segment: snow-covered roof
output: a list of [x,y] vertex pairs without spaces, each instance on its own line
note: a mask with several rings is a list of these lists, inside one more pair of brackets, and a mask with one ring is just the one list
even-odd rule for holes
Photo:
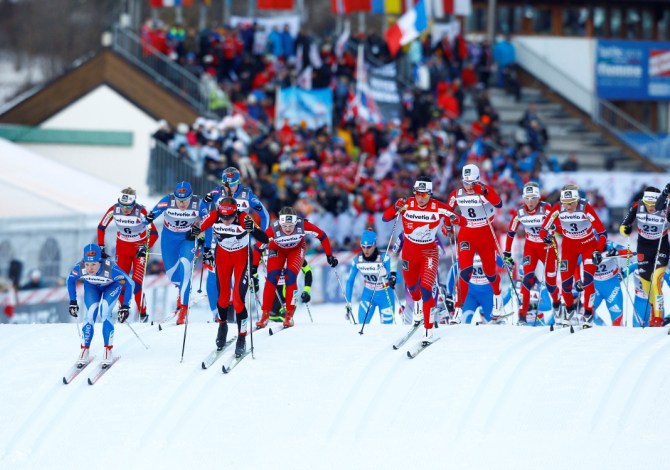
[[0,212],[1,217],[27,217],[65,215],[77,215],[100,214],[115,201],[121,188],[111,183],[51,160],[4,139],[0,139],[0,184],[8,193],[10,203],[4,203]]

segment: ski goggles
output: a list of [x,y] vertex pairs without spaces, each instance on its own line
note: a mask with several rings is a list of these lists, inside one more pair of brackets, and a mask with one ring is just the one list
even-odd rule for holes
[[280,214],[279,219],[280,225],[291,226],[295,226],[297,222],[297,217],[296,215],[288,214]]
[[134,195],[122,193],[118,199],[118,203],[121,208],[125,209],[129,209],[133,207],[135,203],[136,199],[136,196]]

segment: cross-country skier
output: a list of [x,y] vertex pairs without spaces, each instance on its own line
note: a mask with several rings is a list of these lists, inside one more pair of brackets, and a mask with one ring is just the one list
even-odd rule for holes
[[[460,223],[461,217],[450,211],[445,203],[432,198],[433,185],[428,177],[421,176],[414,182],[414,196],[407,199],[402,198],[397,200],[394,206],[387,208],[383,215],[383,221],[391,221],[400,214],[402,223],[404,236],[400,263],[405,283],[415,303],[415,314],[414,319],[416,324],[420,323],[422,315],[425,329],[424,337],[422,341],[427,344],[433,341],[433,330],[435,301],[433,291],[438,269],[438,250],[436,242],[437,231],[442,223],[448,224]],[[423,305],[418,305],[421,300]]]
[[[224,197],[231,197],[235,199],[237,206],[237,210],[241,213],[246,213],[250,214],[254,213],[258,214],[260,227],[264,232],[267,228],[269,223],[269,215],[266,209],[260,200],[249,187],[241,184],[241,178],[239,170],[234,167],[227,167],[222,174],[222,184],[216,187],[204,197],[204,201],[211,204],[211,210],[216,210],[219,203]],[[218,318],[217,300],[219,297],[219,293],[217,283],[217,276],[208,274],[206,285],[206,290],[211,311],[214,317]],[[206,231],[204,254],[208,253],[216,244],[211,237],[211,231]],[[256,266],[252,264],[252,275],[256,274]],[[211,274],[213,267],[207,263],[205,265],[209,270]]]
[[[547,245],[551,245],[553,250],[557,250],[554,233],[558,233],[563,235],[560,257],[560,269],[562,280],[562,295],[566,310],[563,323],[569,322],[577,310],[572,293],[575,271],[583,264],[584,313],[583,327],[591,327],[593,323],[593,307],[595,295],[595,287],[593,283],[596,267],[599,262],[607,241],[605,228],[591,205],[584,199],[580,198],[579,189],[576,185],[568,184],[562,188],[559,202],[554,208],[551,214],[546,218],[540,231],[540,235]],[[560,311],[555,316],[558,323],[561,315]],[[578,262],[580,255],[582,262]]]
[[268,324],[280,273],[285,267],[286,297],[286,315],[283,323],[284,327],[290,327],[294,325],[293,317],[296,306],[296,300],[294,296],[298,272],[303,264],[305,253],[305,236],[315,236],[319,239],[326,255],[328,264],[333,268],[337,266],[338,260],[333,256],[330,242],[325,232],[307,220],[297,216],[296,211],[291,207],[283,207],[279,213],[279,220],[274,221],[265,232],[270,238],[268,245],[267,277],[263,293],[262,317],[256,324],[258,328],[264,328]]
[[480,171],[476,165],[468,164],[462,168],[462,181],[463,187],[452,192],[448,199],[447,208],[454,211],[457,206],[462,216],[467,220],[467,224],[462,225],[457,238],[459,263],[461,268],[458,286],[459,294],[456,305],[456,317],[462,314],[462,304],[467,297],[470,277],[473,271],[473,262],[475,254],[479,254],[485,276],[491,284],[494,294],[493,303],[493,321],[504,315],[503,306],[503,297],[501,293],[500,280],[496,263],[496,252],[498,244],[492,232],[492,224],[495,214],[495,208],[502,208],[502,202],[498,194],[489,186],[480,181]]
[[[637,222],[637,248],[638,270],[643,287],[648,296],[649,300],[643,311],[637,312],[644,317],[642,321],[646,323],[648,317],[650,326],[655,327],[662,326],[664,314],[663,297],[661,289],[663,275],[668,264],[669,246],[667,234],[670,217],[665,210],[667,198],[667,193],[670,189],[670,183],[662,193],[658,188],[649,186],[644,190],[642,199],[632,204],[620,227],[620,233],[625,236],[630,236],[633,222]],[[651,317],[647,314],[651,310]]]
[[165,270],[168,277],[179,289],[179,295],[177,301],[177,324],[183,324],[187,315],[192,278],[192,265],[196,250],[193,236],[200,234],[198,222],[208,215],[207,206],[199,196],[193,194],[191,186],[188,182],[181,182],[176,185],[173,193],[162,198],[146,217],[146,222],[150,223],[164,213],[164,222],[161,234],[161,251]]
[[356,276],[360,271],[364,281],[364,288],[360,298],[358,313],[358,322],[362,324],[370,322],[378,308],[382,324],[393,324],[395,306],[393,290],[388,285],[387,277],[391,271],[390,258],[388,254],[380,252],[377,247],[377,234],[371,230],[367,230],[362,233],[360,244],[362,252],[353,259],[350,273],[346,287],[346,297],[351,301]]
[[217,321],[219,325],[216,340],[217,348],[222,349],[226,343],[228,328],[227,320],[231,294],[231,282],[232,284],[232,304],[238,328],[238,335],[235,353],[238,357],[244,354],[246,347],[246,342],[248,312],[245,305],[245,298],[249,284],[248,275],[250,234],[258,241],[266,244],[269,240],[267,234],[257,227],[250,216],[246,212],[238,211],[238,205],[235,199],[231,197],[226,197],[220,200],[216,211],[212,211],[203,221],[200,226],[200,230],[207,230],[212,228],[214,240],[218,243],[213,254],[210,250],[203,255],[209,257],[210,262],[215,262],[217,283],[219,288],[219,295],[217,301],[218,317]]
[[[272,321],[279,322],[283,322],[285,319],[286,306],[285,308],[286,288],[284,269],[281,274],[278,280],[276,293],[269,318]],[[301,270],[304,276],[304,284],[300,299],[303,304],[308,304],[311,300],[311,287],[313,280],[313,275],[311,267],[306,260],[303,263]]]
[[[598,306],[604,301],[611,318],[611,324],[614,326],[621,326],[623,318],[623,306],[624,299],[621,286],[621,282],[624,278],[625,273],[621,274],[621,269],[619,265],[620,257],[629,255],[628,250],[623,246],[608,240],[605,248],[606,252],[601,257],[601,261],[597,265],[594,277],[594,283],[596,294],[594,302],[593,310],[595,314],[594,322],[598,325],[603,325],[604,321],[597,313]],[[596,255],[594,261],[598,261],[598,256]]]
[[537,183],[531,182],[524,185],[522,193],[523,205],[517,209],[510,223],[503,254],[503,259],[510,269],[515,265],[511,252],[515,235],[520,225],[524,228],[525,240],[522,263],[522,277],[521,292],[522,304],[519,309],[518,324],[525,325],[527,321],[526,316],[530,303],[530,292],[537,279],[535,274],[539,262],[543,264],[546,287],[552,298],[553,308],[556,313],[560,306],[560,293],[556,285],[557,271],[557,261],[555,251],[545,244],[539,234],[540,230],[545,219],[553,210],[549,203],[540,200],[540,189]]
[[[147,216],[146,208],[136,202],[136,191],[129,187],[122,190],[117,202],[109,208],[99,223],[97,235],[98,242],[104,257],[105,231],[110,222],[114,221],[117,229],[116,256],[116,263],[122,270],[132,277],[134,284],[134,295],[139,314],[139,322],[146,322],[148,318],[145,299],[142,292],[142,287],[148,255],[148,251],[156,242],[158,235],[155,225],[151,223],[148,231],[143,219]],[[128,303],[122,295],[119,300],[120,304]]]
[[[85,309],[84,323],[82,329],[82,343],[78,362],[83,363],[88,362],[89,350],[94,333],[94,325],[99,314],[103,324],[102,329],[104,345],[103,362],[109,363],[113,361],[112,349],[113,345],[114,325],[112,319],[112,309],[122,293],[125,299],[130,299],[132,294],[132,282],[126,273],[108,258],[103,260],[100,245],[90,244],[84,247],[82,260],[75,264],[68,277],[67,284],[70,301],[69,310],[70,316],[78,317],[79,307],[77,300],[76,282],[81,279],[84,284],[84,303]],[[130,307],[126,304],[122,304],[118,311],[118,322],[123,323],[128,317]]]

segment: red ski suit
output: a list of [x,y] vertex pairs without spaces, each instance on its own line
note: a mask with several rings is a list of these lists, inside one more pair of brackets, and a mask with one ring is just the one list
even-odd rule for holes
[[[147,257],[137,257],[136,254],[139,247],[146,244],[148,251],[158,239],[158,233],[154,224],[150,223],[148,243],[146,225],[142,222],[147,214],[146,207],[135,203],[129,215],[124,214],[118,202],[108,209],[99,224],[97,234],[98,244],[104,247],[106,227],[114,220],[117,229],[116,260],[117,265],[132,278],[135,284],[133,292],[136,304],[140,313],[146,313],[146,306],[143,300],[142,289],[143,279],[146,268],[145,264]],[[122,304],[128,302],[122,293],[118,300]]]
[[401,210],[404,239],[401,254],[401,267],[405,284],[414,302],[423,301],[424,325],[426,329],[433,328],[431,309],[435,307],[435,301],[433,295],[433,287],[436,279],[438,267],[438,249],[436,241],[436,236],[442,222],[448,225],[461,223],[462,218],[448,209],[445,203],[431,198],[423,208],[419,207],[417,200],[413,196],[406,201],[398,200],[395,205],[386,209],[383,215],[383,221],[393,220],[397,215],[396,207],[406,206],[406,210]]
[[[584,302],[585,310],[591,311],[595,297],[594,274],[597,267],[593,262],[593,254],[595,250],[604,251],[606,243],[606,232],[602,223],[591,205],[584,199],[580,199],[574,212],[569,212],[565,210],[560,202],[555,205],[551,213],[546,219],[540,231],[540,237],[544,238],[555,225],[555,232],[563,235],[559,265],[562,281],[562,296],[566,307],[571,308],[574,302],[572,291],[575,270],[579,267],[578,259],[581,254],[583,264]],[[553,240],[554,251],[557,245]]]
[[458,207],[462,216],[468,221],[462,226],[457,237],[460,274],[458,282],[458,299],[456,299],[456,306],[462,308],[463,303],[467,297],[469,284],[473,269],[473,262],[475,253],[479,254],[485,276],[491,284],[494,294],[499,295],[501,291],[500,286],[500,279],[497,272],[496,255],[497,244],[490,225],[494,218],[495,208],[503,206],[500,197],[490,186],[479,183],[474,183],[473,192],[469,193],[462,188],[453,191],[448,199],[447,208],[452,211]]

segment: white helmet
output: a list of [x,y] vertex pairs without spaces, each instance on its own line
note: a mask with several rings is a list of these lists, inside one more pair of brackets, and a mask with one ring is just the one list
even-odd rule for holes
[[479,181],[480,177],[480,173],[479,169],[476,165],[472,164],[468,164],[463,167],[462,172],[462,178],[464,182],[471,183]]

